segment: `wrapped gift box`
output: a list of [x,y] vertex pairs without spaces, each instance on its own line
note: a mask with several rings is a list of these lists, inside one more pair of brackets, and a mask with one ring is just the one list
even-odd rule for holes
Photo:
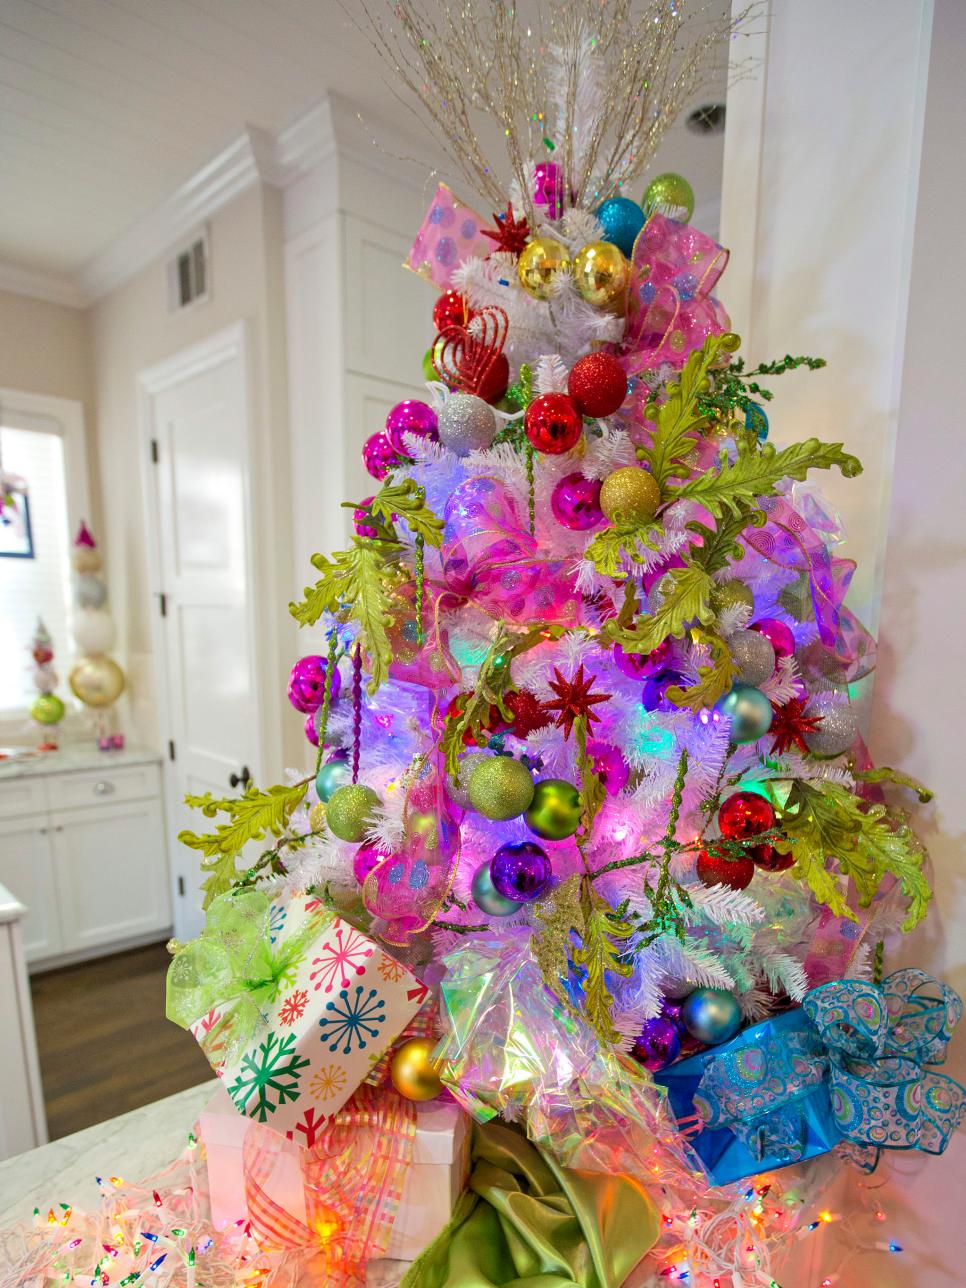
[[[416,1105],[416,1131],[411,1158],[385,1256],[390,1259],[409,1262],[442,1231],[466,1182],[469,1169],[470,1121],[457,1105],[447,1100]],[[218,1090],[200,1117],[200,1133],[206,1149],[212,1222],[220,1230],[248,1218],[243,1161],[246,1133],[267,1131],[237,1114],[225,1090]],[[300,1158],[301,1148],[294,1140],[274,1138],[275,1156],[273,1169],[264,1186],[274,1200],[300,1222],[305,1222],[306,1210]]]

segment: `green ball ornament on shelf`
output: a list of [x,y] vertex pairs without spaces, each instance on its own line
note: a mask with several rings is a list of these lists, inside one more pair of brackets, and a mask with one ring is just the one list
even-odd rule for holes
[[63,718],[65,711],[64,703],[56,694],[48,693],[37,696],[30,709],[30,714],[35,721],[43,725],[54,725],[60,722]]
[[340,758],[333,758],[322,765],[319,769],[315,780],[317,794],[320,802],[328,803],[337,789],[351,784],[351,770],[347,760]]
[[517,817],[527,809],[534,795],[534,785],[530,770],[519,761],[507,756],[492,756],[474,768],[469,778],[468,795],[472,807],[483,816],[494,821],[503,821]]
[[551,840],[563,840],[573,835],[579,827],[581,814],[581,801],[578,789],[567,780],[550,778],[539,781],[534,790],[532,802],[525,815],[525,821],[529,829],[541,838]]
[[689,222],[693,214],[695,201],[693,189],[689,182],[681,175],[673,172],[667,172],[655,177],[648,185],[643,194],[642,204],[645,214],[659,213],[683,223]]
[[339,839],[350,842],[359,842],[363,840],[372,820],[373,811],[380,803],[378,795],[369,787],[359,784],[351,784],[336,788],[328,802],[326,816],[330,831]]
[[717,1045],[729,1041],[740,1030],[742,1019],[740,1007],[734,995],[723,989],[703,987],[692,991],[683,1003],[680,1019],[691,1036],[708,1045]]
[[772,723],[773,713],[769,700],[762,691],[751,685],[736,683],[729,692],[716,704],[715,710],[731,720],[731,740],[740,745],[756,741],[767,733]]
[[485,862],[474,873],[471,885],[473,899],[479,909],[486,915],[496,917],[505,917],[520,911],[521,903],[506,898],[497,891],[493,885],[490,869],[490,862]]

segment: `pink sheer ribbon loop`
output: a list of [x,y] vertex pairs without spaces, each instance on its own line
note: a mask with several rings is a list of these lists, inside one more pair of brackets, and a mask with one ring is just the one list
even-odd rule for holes
[[430,282],[442,291],[451,287],[453,271],[469,257],[485,257],[493,251],[493,244],[481,235],[487,222],[472,209],[460,201],[445,184],[440,184],[417,236],[403,265]]
[[819,535],[782,496],[773,496],[760,499],[760,507],[768,516],[768,522],[760,529],[749,527],[742,536],[745,541],[771,562],[785,569],[807,573],[815,617],[822,643],[828,647],[834,647],[839,635],[839,614],[846,587],[836,583],[833,573],[832,560],[827,547]]

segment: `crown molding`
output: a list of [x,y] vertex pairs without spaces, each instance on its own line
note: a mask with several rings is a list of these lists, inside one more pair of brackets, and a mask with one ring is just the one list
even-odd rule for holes
[[72,308],[83,308],[88,301],[76,277],[69,274],[27,268],[11,263],[0,261],[0,290]]

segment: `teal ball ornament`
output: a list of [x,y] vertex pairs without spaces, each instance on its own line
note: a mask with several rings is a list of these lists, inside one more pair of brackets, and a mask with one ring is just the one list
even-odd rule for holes
[[742,1017],[739,1004],[734,995],[723,989],[704,987],[692,991],[682,1005],[681,1020],[688,1032],[696,1039],[708,1045],[718,1045],[728,1041],[735,1036],[741,1027]]
[[506,898],[497,891],[493,885],[490,869],[490,863],[486,862],[479,867],[474,874],[471,885],[473,899],[480,911],[489,916],[496,917],[506,917],[521,910],[521,906],[519,902]]
[[759,442],[765,442],[769,432],[769,424],[767,415],[761,405],[750,401],[746,409],[744,423],[747,430],[755,434]]
[[751,685],[738,683],[716,704],[715,709],[731,721],[731,740],[740,745],[756,741],[767,733],[772,723],[773,713],[769,700],[761,690]]
[[327,804],[336,790],[351,783],[351,770],[347,760],[342,758],[331,758],[320,767],[316,776],[316,789],[319,801]]
[[642,207],[627,197],[614,197],[606,200],[600,205],[595,213],[604,230],[603,239],[617,246],[626,257],[630,257],[637,237],[644,225],[645,219]]

